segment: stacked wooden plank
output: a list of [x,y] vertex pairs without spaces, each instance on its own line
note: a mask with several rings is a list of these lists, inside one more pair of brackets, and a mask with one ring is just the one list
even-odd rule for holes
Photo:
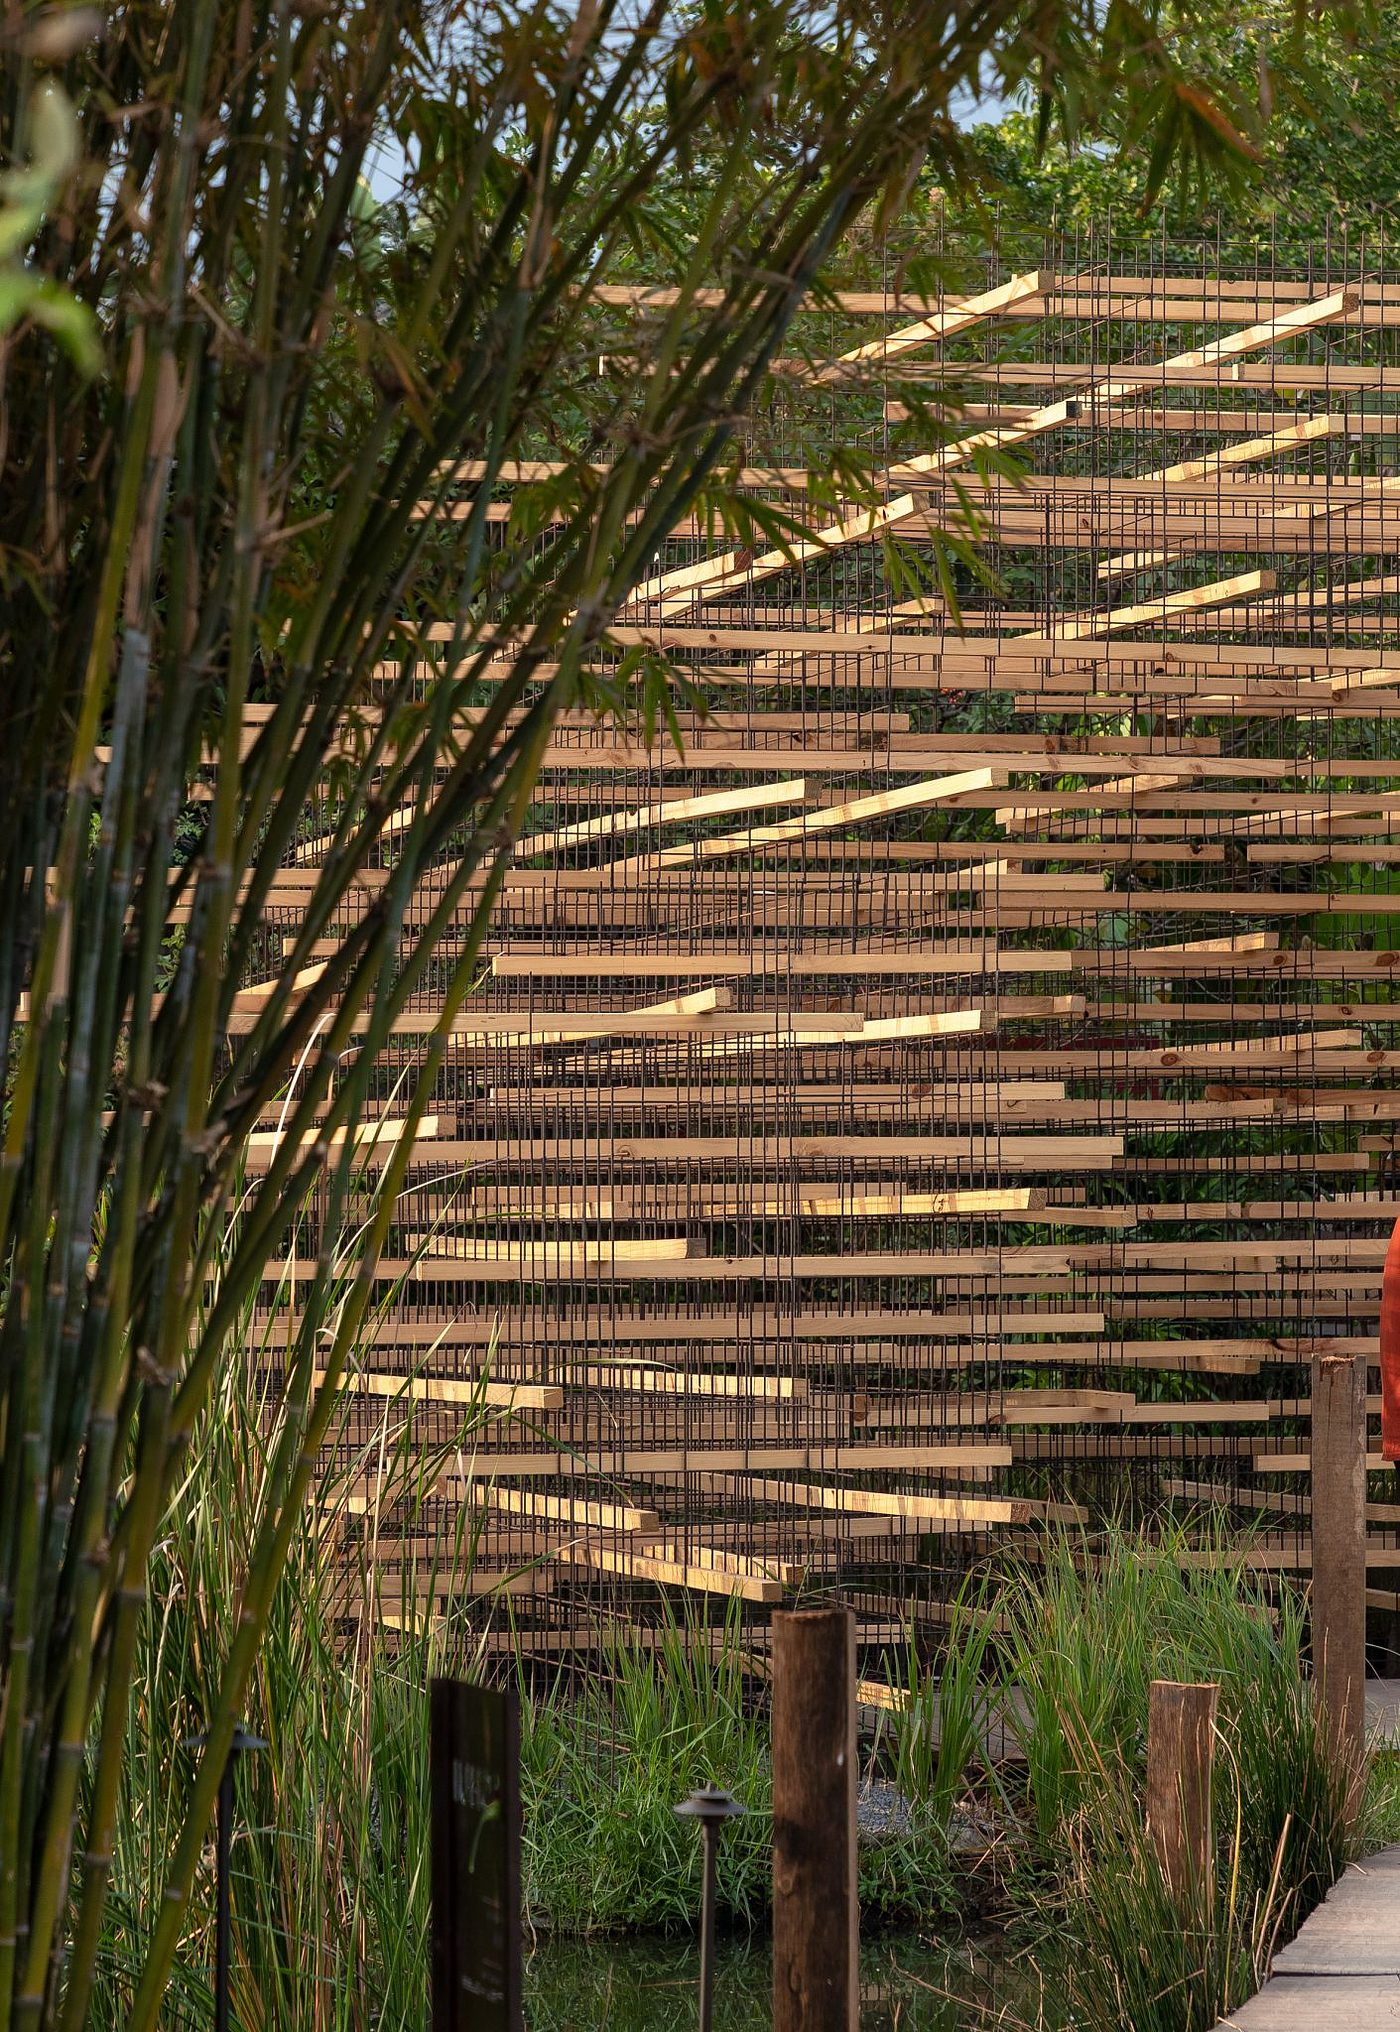
[[[955,303],[848,296],[827,369],[787,362],[794,406],[820,386],[835,418],[903,415],[896,380],[955,375],[978,399],[936,444],[896,438],[877,492],[785,547],[714,546],[687,520],[620,617],[600,665],[643,643],[667,654],[713,706],[679,713],[684,747],[575,712],[557,726],[501,898],[481,987],[455,1025],[383,1274],[402,1281],[363,1361],[352,1437],[395,1417],[433,1463],[428,1522],[384,1519],[363,1476],[356,1497],[388,1566],[470,1524],[479,1534],[467,1605],[522,1649],[560,1655],[654,1623],[663,1604],[701,1618],[835,1590],[855,1605],[872,1652],[942,1610],[970,1563],[1102,1501],[1231,1502],[1263,1527],[1250,1555],[1266,1566],[1307,1570],[1307,1362],[1320,1347],[1372,1359],[1400,1109],[1392,977],[1400,966],[1400,512],[1399,281],[1074,273],[1049,264]],[[990,578],[909,595],[908,562],[971,515]],[[779,407],[749,441],[746,485],[800,509],[811,467],[794,461]],[[327,805],[273,886],[289,932],[336,813]],[[1400,1512],[1376,1506],[1371,1530],[1377,1597],[1398,1585]],[[405,1017],[394,1063],[408,1062],[437,1018],[429,997]],[[620,352],[649,298],[617,291]],[[391,1109],[362,1149],[371,1170],[394,1134]],[[454,1592],[430,1571],[414,1599]]]

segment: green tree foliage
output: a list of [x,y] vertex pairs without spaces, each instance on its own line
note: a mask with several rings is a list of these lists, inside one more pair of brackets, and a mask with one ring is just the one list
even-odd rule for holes
[[[1142,145],[1134,123],[1111,108],[1094,133],[1044,142],[1037,114],[1020,106],[976,131],[977,187],[982,204],[998,204],[1003,232],[1032,246],[1047,229],[1113,231],[1119,243],[1154,242],[1176,262],[1215,257],[1246,263],[1255,255],[1294,264],[1365,241],[1376,264],[1400,227],[1400,127],[1396,127],[1400,8],[1380,6],[1324,20],[1303,64],[1297,58],[1295,9],[1273,0],[1240,20],[1202,19],[1194,27],[1198,58],[1211,73],[1230,79],[1222,99],[1238,107],[1251,164],[1234,178],[1196,174],[1188,153],[1163,175],[1159,158]],[[974,220],[960,207],[964,227]]]

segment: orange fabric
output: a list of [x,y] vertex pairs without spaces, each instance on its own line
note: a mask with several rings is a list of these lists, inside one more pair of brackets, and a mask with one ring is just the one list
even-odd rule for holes
[[1400,1461],[1400,1221],[1396,1222],[1390,1239],[1384,1264],[1380,1322],[1380,1360],[1382,1395],[1382,1454],[1387,1461]]

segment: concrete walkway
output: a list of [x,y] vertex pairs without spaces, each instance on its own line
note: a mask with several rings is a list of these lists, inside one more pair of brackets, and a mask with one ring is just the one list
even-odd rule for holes
[[1374,1747],[1400,1748],[1400,1679],[1374,1679],[1367,1682],[1365,1700],[1366,1729],[1368,1742]]
[[1400,2032],[1400,1846],[1388,1848],[1350,1867],[1292,1941],[1274,1956],[1272,1975],[1261,1991],[1220,2023],[1243,2032],[1388,2032]]

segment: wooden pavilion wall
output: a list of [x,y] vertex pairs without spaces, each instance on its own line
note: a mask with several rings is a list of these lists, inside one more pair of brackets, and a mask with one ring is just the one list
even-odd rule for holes
[[[963,1573],[997,1547],[1032,1549],[1042,1518],[1229,1499],[1264,1564],[1307,1570],[1308,1357],[1321,1346],[1373,1358],[1397,1119],[1393,931],[1400,697],[1400,283],[1354,262],[1332,274],[1076,272],[1059,249],[1029,276],[995,270],[970,306],[855,296],[806,320],[768,410],[748,435],[755,495],[804,507],[814,401],[832,433],[892,444],[900,381],[959,379],[969,404],[945,441],[892,449],[881,511],[819,516],[802,560],[715,548],[686,525],[616,627],[617,643],[660,643],[713,704],[708,718],[683,710],[684,752],[575,714],[557,728],[490,940],[490,968],[458,1029],[401,1207],[393,1257],[411,1269],[369,1350],[351,1437],[370,1433],[389,1403],[427,1453],[449,1440],[473,1391],[490,1397],[493,1418],[414,1524],[380,1519],[382,1559],[471,1512],[482,1533],[465,1614],[530,1652],[561,1656],[685,1611],[707,1623],[777,1602],[836,1595],[854,1604],[868,1661],[909,1632],[933,1634]],[[918,554],[973,503],[993,588],[961,568],[962,621],[888,571],[883,537]],[[1368,1559],[1376,1601],[1396,1586],[1398,1511],[1374,1505]],[[655,312],[636,292],[617,291],[620,336]],[[286,869],[277,896],[293,922],[299,867]],[[1010,452],[1025,477],[978,465]]]

